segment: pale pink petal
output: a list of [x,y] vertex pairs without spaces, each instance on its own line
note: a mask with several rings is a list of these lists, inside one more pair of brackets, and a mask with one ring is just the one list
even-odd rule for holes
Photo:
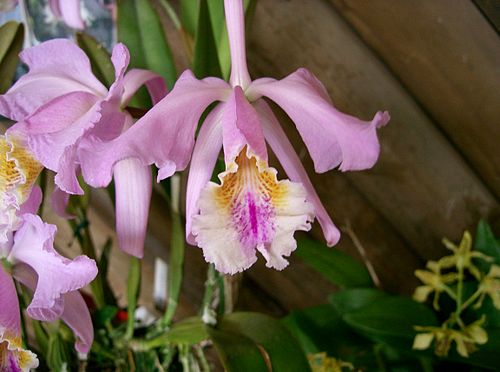
[[170,176],[177,170],[185,169],[189,161],[194,142],[195,129],[202,114],[210,103],[227,98],[230,91],[228,84],[221,79],[213,78],[197,80],[189,70],[181,75],[172,91],[127,131],[113,141],[89,144],[82,148],[80,159],[82,163],[82,171],[87,182],[91,185],[99,185],[108,184],[111,179],[113,166],[117,161],[131,157],[139,159],[143,165],[150,165],[154,163],[159,169],[158,178],[162,179]]
[[72,42],[65,39],[55,39],[25,50],[20,54],[22,61],[27,64],[30,70],[13,85],[6,94],[0,96],[0,114],[16,121],[21,121],[41,106],[55,98],[71,92],[82,91],[100,97],[105,97],[107,93],[106,89],[92,73],[89,60],[83,51]]
[[38,368],[38,360],[35,354],[22,348],[22,338],[20,318],[20,310],[15,286],[11,277],[4,270],[0,263],[0,371],[4,372],[11,371],[15,372],[20,371],[27,372],[34,368]]
[[261,160],[267,161],[267,153],[266,146],[259,118],[253,107],[248,102],[241,88],[236,86],[225,105],[222,118],[223,132],[223,141],[225,161],[227,166],[231,166],[237,156],[245,146]]
[[23,263],[29,266],[37,275],[37,282],[32,301],[27,309],[29,315],[35,319],[52,321],[61,315],[63,306],[61,295],[82,288],[91,282],[97,274],[97,268],[94,261],[85,256],[79,256],[72,260],[59,255],[53,246],[54,236],[57,229],[54,225],[45,224],[37,215],[23,215],[24,224],[15,234],[13,247],[7,259],[15,265],[14,277],[23,276]]
[[123,83],[124,85],[124,93],[122,97],[122,106],[126,106],[133,96],[142,85],[146,85],[152,100],[153,104],[155,104],[165,97],[168,91],[163,78],[159,75],[147,70],[139,69],[131,69],[124,77]]
[[76,177],[76,172],[78,168],[77,157],[77,150],[79,141],[88,131],[92,130],[101,117],[101,108],[99,102],[95,103],[94,97],[87,93],[75,92],[57,98],[42,107],[27,118],[25,122],[18,123],[13,129],[23,131],[27,136],[29,148],[37,160],[42,163],[45,167],[58,173],[56,177],[56,183],[63,191],[73,194],[82,194],[83,192]]
[[60,11],[60,16],[65,23],[69,26],[73,28],[82,30],[82,29],[86,28],[81,15],[80,4],[80,0],[58,0],[59,6],[58,10]]
[[[21,334],[20,311],[16,289],[13,281],[10,275],[6,273],[2,265],[0,263],[0,336],[4,335],[8,333],[12,336],[20,338]],[[0,341],[1,343],[1,336]]]
[[81,294],[77,291],[73,291],[63,295],[64,303],[64,309],[61,318],[72,330],[76,337],[75,348],[78,352],[86,354],[89,352],[93,341],[94,335],[92,322],[88,308]]
[[314,216],[312,205],[306,201],[306,192],[302,185],[285,180],[279,182],[276,177],[276,170],[257,164],[257,158],[248,158],[244,149],[236,160],[238,166],[236,172],[224,172],[219,175],[221,186],[211,182],[202,190],[198,203],[200,214],[193,216],[192,231],[198,246],[203,249],[205,260],[214,264],[217,270],[227,274],[232,274],[248,269],[256,260],[256,250],[260,251],[266,260],[266,266],[282,270],[288,263],[285,258],[297,247],[293,235],[296,230],[308,231]]
[[229,39],[231,58],[231,69],[230,82],[233,87],[240,86],[245,90],[251,82],[248,71],[246,59],[245,40],[245,16],[243,6],[243,1],[237,0],[225,0],[224,4],[227,28]]
[[25,214],[36,214],[42,202],[43,197],[41,188],[37,185],[34,185],[26,201],[20,206],[20,210],[18,212],[18,216],[21,216]]
[[313,205],[315,210],[315,214],[321,226],[328,245],[331,246],[336,245],[340,238],[340,233],[338,229],[334,224],[316,192],[299,158],[281,126],[267,103],[264,100],[260,99],[253,104],[259,114],[266,139],[271,148],[278,158],[280,162],[291,181],[301,183],[307,191],[307,198]]
[[190,164],[186,193],[186,235],[187,241],[191,244],[195,244],[194,236],[191,233],[192,217],[199,213],[198,201],[201,191],[207,184],[211,178],[216,161],[222,147],[222,127],[221,123],[222,117],[222,112],[225,105],[223,102],[213,110],[207,117],[200,130],[196,140]]
[[66,211],[69,201],[70,195],[63,191],[58,187],[56,186],[54,190],[51,195],[50,204],[52,209],[56,214],[62,218],[67,219],[73,219],[76,217]]
[[316,172],[324,172],[339,166],[341,171],[366,169],[373,166],[378,159],[380,148],[377,136],[377,129],[387,123],[390,119],[388,112],[377,112],[371,122],[366,122],[336,110],[325,96],[325,90],[321,83],[306,69],[300,69],[280,81],[267,78],[254,81],[247,91],[247,96],[253,101],[264,95],[276,102],[290,117],[294,122],[306,145],[313,160]]
[[116,205],[116,228],[119,246],[125,252],[138,258],[142,258],[144,253],[144,243],[146,234],[152,188],[152,178],[150,166],[143,166],[137,159],[129,158],[120,161],[116,163],[113,170],[114,174]]

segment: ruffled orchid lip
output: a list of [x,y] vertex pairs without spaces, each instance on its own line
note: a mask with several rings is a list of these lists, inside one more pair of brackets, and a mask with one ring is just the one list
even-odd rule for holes
[[267,163],[255,156],[249,148],[244,147],[232,165],[228,164],[227,170],[219,175],[220,185],[211,182],[203,189],[199,199],[200,214],[193,217],[192,232],[207,261],[215,264],[216,268],[223,273],[232,274],[248,269],[257,259],[256,251],[260,252],[266,260],[266,265],[280,270],[286,267],[288,263],[285,258],[297,247],[293,235],[296,230],[310,230],[310,224],[314,218],[313,206],[306,200],[306,193],[302,185],[285,180],[278,181],[275,169],[267,167]]

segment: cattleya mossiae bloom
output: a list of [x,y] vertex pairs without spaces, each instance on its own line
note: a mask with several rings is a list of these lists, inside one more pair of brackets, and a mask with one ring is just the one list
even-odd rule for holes
[[75,348],[80,352],[88,354],[93,338],[93,329],[89,312],[83,299],[78,290],[91,282],[97,274],[97,268],[94,261],[85,256],[79,256],[72,260],[63,257],[53,248],[54,236],[57,230],[54,225],[46,224],[35,214],[41,202],[41,189],[32,185],[42,168],[23,146],[23,140],[15,137],[0,136],[0,198],[2,202],[0,213],[1,228],[0,245],[0,371],[25,371],[37,367],[38,363],[35,355],[28,351],[22,349],[19,305],[15,286],[14,279],[33,291],[32,300],[27,309],[28,316],[38,320],[53,321],[60,318],[74,331],[76,338]]
[[[339,166],[342,171],[367,169],[374,165],[379,155],[379,145],[375,130],[389,121],[388,112],[378,112],[371,122],[365,122],[337,111],[332,105],[324,86],[307,70],[301,69],[281,80],[266,78],[251,81],[246,65],[243,4],[241,0],[225,0],[225,9],[232,64],[229,83],[214,77],[197,80],[190,70],[183,73],[170,93],[124,134],[111,142],[88,147],[88,157],[101,168],[87,172],[83,163],[83,172],[96,177],[110,179],[112,166],[121,159],[137,158],[144,164],[156,164],[159,168],[158,178],[163,179],[187,167],[194,146],[187,189],[186,230],[188,241],[201,247],[207,261],[214,263],[217,269],[225,273],[233,273],[247,269],[256,261],[256,249],[264,256],[269,267],[283,269],[288,263],[282,256],[288,256],[297,247],[293,235],[296,230],[309,230],[311,221],[317,216],[329,246],[336,244],[340,235],[320,201],[298,157],[264,97],[276,102],[293,120],[307,147],[318,172],[323,172]],[[269,167],[266,141],[278,158],[291,180],[278,181],[275,169]],[[226,170],[219,175],[220,185],[209,182],[221,147],[223,148]],[[198,121],[209,105],[216,101],[220,101],[204,121],[195,143],[195,134]]]
[[[21,52],[21,60],[29,66],[29,72],[18,80],[5,95],[0,96],[0,114],[19,122],[7,131],[27,138],[28,147],[41,164],[56,173],[55,182],[58,188],[54,198],[56,210],[62,215],[68,198],[61,195],[61,190],[70,194],[84,194],[76,176],[82,168],[84,180],[93,187],[106,187],[112,179],[95,177],[93,170],[100,161],[87,159],[81,149],[92,148],[96,143],[105,144],[119,136],[133,124],[132,116],[124,109],[134,94],[142,85],[146,85],[154,102],[159,101],[166,93],[165,83],[161,77],[147,70],[133,69],[125,74],[129,61],[129,52],[123,44],[118,44],[113,48],[112,59],[115,70],[115,81],[109,90],[93,75],[89,60],[83,51],[70,41],[57,38]],[[149,166],[142,165],[135,159],[123,159],[113,167],[116,193],[116,228],[120,247],[126,252],[137,257],[142,257],[151,192],[151,172]]]

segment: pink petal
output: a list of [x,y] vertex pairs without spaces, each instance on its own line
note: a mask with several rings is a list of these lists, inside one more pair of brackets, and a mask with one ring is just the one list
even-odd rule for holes
[[245,16],[243,6],[243,1],[239,0],[225,0],[224,4],[226,21],[230,47],[231,59],[231,69],[230,82],[233,87],[240,86],[245,90],[251,82],[247,66],[245,44]]
[[186,237],[188,242],[194,245],[195,241],[191,232],[192,218],[199,213],[198,201],[201,191],[207,184],[210,181],[216,161],[222,147],[222,130],[221,119],[225,104],[220,104],[208,115],[199,132],[194,148],[190,165],[186,196]]
[[20,210],[18,212],[18,216],[21,216],[25,214],[36,214],[42,202],[43,197],[41,188],[37,185],[34,185],[27,200],[20,206]]
[[21,121],[41,106],[55,98],[71,92],[82,91],[101,97],[106,97],[107,90],[92,73],[89,60],[83,51],[72,42],[64,39],[55,39],[25,50],[20,54],[22,61],[27,64],[30,70],[15,83],[5,95],[0,95],[0,114],[16,121]]
[[366,169],[373,166],[378,159],[380,148],[377,136],[376,129],[387,124],[390,118],[388,112],[378,112],[371,122],[366,122],[340,112],[333,107],[325,95],[326,91],[320,82],[307,69],[300,69],[280,81],[267,78],[254,81],[247,91],[247,95],[253,101],[263,95],[275,101],[290,117],[294,122],[305,143],[314,162],[316,171],[322,173],[340,165],[341,171]]
[[62,190],[72,194],[82,194],[83,192],[76,177],[76,171],[78,167],[76,151],[78,147],[78,143],[83,136],[94,127],[101,117],[100,104],[95,102],[95,97],[87,93],[75,92],[57,98],[45,105],[28,117],[24,123],[18,123],[13,129],[23,131],[28,137],[29,147],[36,159],[49,169],[57,172],[56,183]]
[[82,151],[80,158],[85,179],[91,185],[108,184],[111,179],[113,166],[117,161],[131,157],[139,159],[143,165],[150,165],[154,163],[159,169],[158,178],[162,179],[170,176],[177,170],[183,170],[187,166],[194,143],[194,134],[200,117],[209,104],[218,100],[224,100],[230,91],[226,82],[216,78],[196,79],[190,70],[181,75],[172,91],[135,124],[121,136],[110,142],[88,144]]
[[61,295],[82,288],[91,282],[97,274],[97,268],[94,261],[85,256],[79,256],[72,260],[66,258],[58,254],[52,245],[57,228],[53,225],[45,224],[37,215],[23,215],[24,224],[15,234],[13,247],[7,259],[15,264],[15,278],[22,277],[26,271],[21,263],[28,265],[37,275],[37,282],[32,301],[27,310],[29,315],[35,319],[52,321],[61,315],[63,306]]
[[86,354],[90,351],[94,336],[92,321],[88,308],[81,294],[77,291],[72,291],[63,295],[64,303],[64,309],[61,318],[72,330],[76,337],[75,348],[78,352]]
[[60,16],[67,25],[73,28],[82,30],[86,27],[84,23],[81,15],[80,4],[80,0],[58,0],[59,6],[58,10],[60,11]]
[[225,106],[222,119],[223,129],[223,142],[225,159],[226,165],[234,162],[236,156],[240,153],[244,146],[248,145],[251,151],[261,160],[267,161],[267,153],[266,146],[260,123],[259,117],[252,106],[247,101],[241,87],[235,87]]
[[75,218],[75,216],[66,212],[68,204],[70,195],[63,191],[58,187],[56,186],[54,190],[51,195],[50,204],[53,211],[59,216],[65,219],[71,219]]
[[21,337],[20,310],[15,286],[11,276],[6,273],[2,265],[0,263],[0,305],[1,303],[0,312],[0,340],[3,332],[7,332],[16,337]]
[[340,232],[334,224],[324,207],[311,182],[299,158],[281,126],[267,103],[264,100],[260,99],[253,104],[259,114],[261,121],[265,137],[271,148],[276,155],[291,181],[301,183],[307,191],[307,198],[313,205],[315,210],[315,214],[321,226],[328,245],[331,246],[336,245],[340,238]]
[[142,85],[146,85],[154,104],[155,104],[165,97],[168,91],[163,78],[159,75],[147,70],[137,69],[131,69],[125,76],[123,81],[124,87],[124,93],[122,97],[122,106],[126,106],[133,96]]
[[150,166],[144,166],[136,159],[131,158],[117,162],[114,167],[114,175],[116,202],[116,229],[120,248],[127,253],[139,258],[143,258],[144,244],[148,219],[150,202],[152,190],[152,178]]

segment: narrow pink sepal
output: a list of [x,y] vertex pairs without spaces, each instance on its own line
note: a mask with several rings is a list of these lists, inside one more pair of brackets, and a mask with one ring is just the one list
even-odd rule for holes
[[64,305],[64,309],[61,315],[61,319],[71,328],[76,337],[75,348],[79,353],[87,354],[90,350],[93,341],[94,335],[93,327],[91,317],[87,306],[81,294],[77,291],[72,291],[63,295]]
[[66,211],[68,204],[70,195],[66,193],[56,186],[54,190],[51,195],[50,202],[51,207],[54,212],[60,217],[66,219],[73,219],[76,217]]
[[79,256],[72,260],[59,255],[53,246],[54,236],[57,230],[56,226],[44,223],[39,216],[28,214],[23,216],[23,226],[15,233],[14,244],[7,259],[15,264],[14,277],[19,278],[29,275],[28,271],[32,269],[37,276],[37,282],[32,301],[27,309],[28,314],[35,319],[52,321],[61,315],[63,306],[61,295],[82,288],[91,282],[97,274],[97,268],[94,261],[85,256]]
[[326,91],[324,87],[315,76],[305,69],[301,68],[283,79],[278,81],[269,78],[259,79],[253,82],[246,93],[253,101],[263,95],[277,103],[292,119],[305,143],[314,162],[316,172],[322,173],[339,166],[342,171],[367,169],[372,167],[378,159],[380,148],[376,130],[387,123],[390,118],[388,112],[378,112],[371,122],[366,122],[343,113],[335,109],[326,95]]
[[19,211],[16,213],[20,217],[26,214],[36,214],[42,202],[43,196],[41,188],[37,185],[34,185],[32,189],[28,198],[20,207]]
[[116,163],[113,170],[114,174],[116,205],[116,228],[119,246],[123,251],[138,258],[142,258],[144,253],[144,245],[147,227],[149,212],[149,208],[152,190],[152,178],[150,166],[144,166],[136,159],[131,158],[122,160]]
[[92,73],[89,60],[85,53],[72,42],[65,39],[54,39],[23,51],[20,55],[21,59],[29,68],[29,72],[20,78],[4,95],[0,95],[0,114],[16,121],[21,121],[41,106],[55,98],[69,93],[78,91],[104,97],[108,93],[106,89]]
[[233,162],[236,157],[247,144],[251,151],[261,160],[267,161],[267,153],[266,146],[259,118],[253,107],[248,102],[241,87],[236,87],[227,101],[225,105],[222,118],[223,132],[223,141],[225,160],[226,164]]
[[260,116],[265,137],[268,143],[280,162],[291,181],[301,183],[307,191],[308,199],[313,205],[315,210],[315,214],[320,224],[328,246],[332,246],[338,243],[340,236],[340,232],[334,224],[316,192],[299,158],[281,126],[268,104],[262,99],[260,99],[253,104]]
[[109,183],[111,179],[113,166],[117,161],[128,158],[138,158],[144,166],[154,164],[159,168],[158,179],[162,179],[173,174],[177,170],[182,170],[186,168],[193,148],[195,131],[199,119],[206,108],[212,102],[225,99],[230,92],[228,84],[222,80],[216,78],[196,79],[190,70],[183,73],[176,83],[172,91],[139,120],[128,130],[119,137],[112,141],[104,143],[96,143],[86,146],[82,150],[81,160],[82,170],[85,179],[90,185],[97,184]]
[[165,97],[168,91],[164,79],[159,75],[148,70],[138,69],[131,69],[124,77],[123,83],[124,87],[124,93],[122,97],[122,106],[126,106],[133,96],[142,85],[145,85],[151,97],[153,104],[155,104]]
[[208,115],[199,132],[194,148],[190,165],[186,193],[186,238],[189,244],[196,245],[195,239],[191,232],[192,222],[193,216],[199,213],[198,200],[202,190],[210,180],[219,154],[222,147],[222,128],[221,121],[225,103],[221,103]]
[[0,263],[0,332],[6,330],[14,336],[21,336],[20,309],[15,286],[11,276],[6,273],[2,265]]

